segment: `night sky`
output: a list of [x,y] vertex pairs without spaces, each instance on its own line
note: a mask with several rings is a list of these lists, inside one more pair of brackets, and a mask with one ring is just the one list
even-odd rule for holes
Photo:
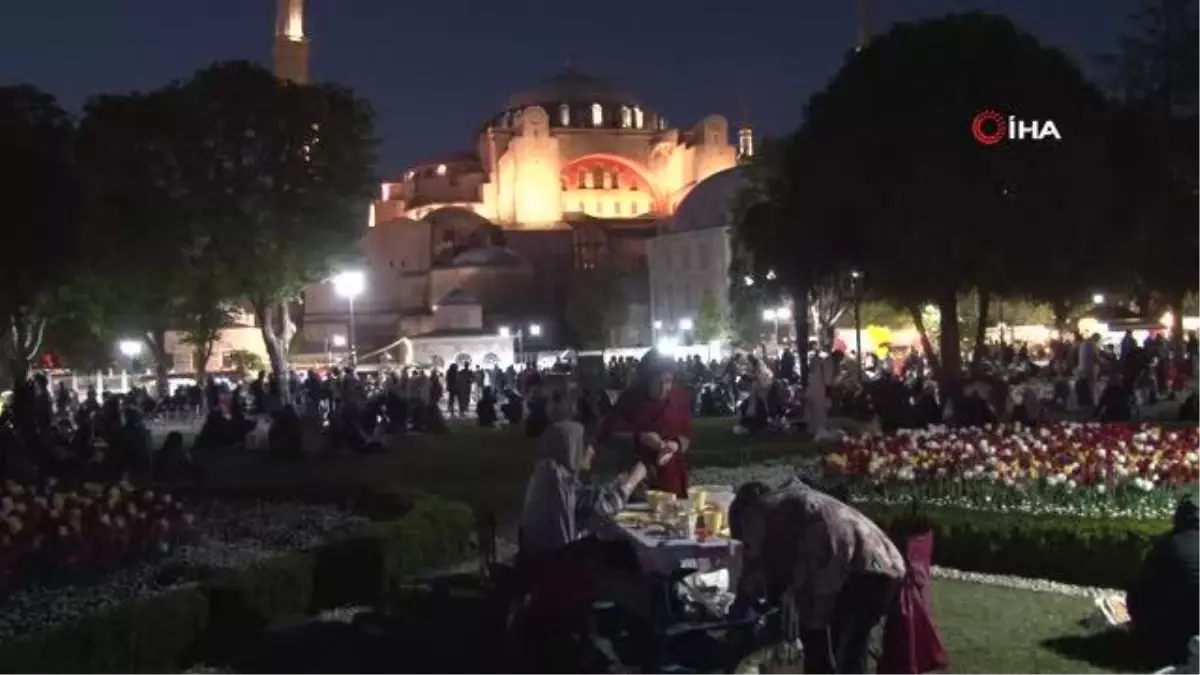
[[[306,32],[311,36],[312,79],[335,81],[352,87],[374,104],[382,146],[378,173],[391,176],[421,157],[472,147],[472,136],[488,114],[501,108],[509,94],[531,87],[570,61],[577,70],[607,77],[665,115],[673,125],[687,127],[709,113],[725,114],[735,124],[746,108],[759,134],[784,133],[798,124],[805,99],[831,77],[856,38],[856,0],[592,0],[567,2],[552,0],[307,0]],[[93,93],[153,88],[218,59],[250,59],[269,64],[275,9],[273,0],[5,0],[0,30],[0,84],[28,81],[52,92],[74,111]],[[1097,56],[1113,48],[1138,0],[973,0],[870,0],[871,30],[880,31],[892,22],[978,8],[1005,14],[1046,43],[1061,47],[1093,73]]]

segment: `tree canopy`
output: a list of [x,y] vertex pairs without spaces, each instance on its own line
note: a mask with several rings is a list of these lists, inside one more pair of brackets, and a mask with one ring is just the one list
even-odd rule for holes
[[[934,370],[953,379],[960,370],[960,338],[956,316],[959,295],[977,290],[985,313],[987,298],[997,293],[1046,299],[1071,294],[1105,272],[1103,248],[1116,230],[1102,197],[1113,190],[1108,139],[1111,120],[1104,98],[1061,51],[1045,47],[1002,17],[971,12],[917,23],[899,24],[850,57],[828,85],[810,99],[802,125],[760,160],[753,175],[758,199],[767,205],[749,209],[739,225],[739,236],[760,262],[773,268],[793,292],[853,268],[863,271],[870,295],[908,309],[920,330],[920,308],[929,303],[939,308],[943,324]],[[974,117],[987,109],[1028,121],[1054,121],[1062,139],[981,145],[971,134]]]

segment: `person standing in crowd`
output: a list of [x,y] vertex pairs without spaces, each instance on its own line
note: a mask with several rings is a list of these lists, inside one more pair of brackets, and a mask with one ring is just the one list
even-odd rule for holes
[[773,490],[761,483],[749,483],[740,487],[729,512],[732,537],[743,542],[743,567],[737,587],[740,607],[761,599],[780,606],[783,626],[782,644],[787,652],[799,641],[804,652],[804,673],[867,673],[868,642],[872,630],[884,618],[905,577],[906,566],[901,553],[886,534],[860,511],[795,479]]
[[827,432],[828,414],[831,405],[829,391],[835,381],[842,356],[841,351],[835,351],[828,356],[817,355],[814,359],[805,393],[805,413],[807,429],[812,436],[819,440],[824,439]]
[[651,349],[638,365],[634,384],[623,392],[605,421],[600,438],[605,441],[631,441],[640,457],[658,471],[651,487],[686,497],[689,481],[685,456],[690,447],[692,434],[691,402],[686,391],[673,386],[675,361]]

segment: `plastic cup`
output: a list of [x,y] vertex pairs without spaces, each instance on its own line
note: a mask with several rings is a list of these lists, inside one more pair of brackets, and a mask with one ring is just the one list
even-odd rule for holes
[[688,497],[693,508],[698,511],[704,510],[707,504],[707,493],[706,489],[693,487],[688,489]]
[[725,513],[719,509],[711,508],[704,511],[704,517],[705,525],[711,536],[717,536],[721,534],[724,528]]

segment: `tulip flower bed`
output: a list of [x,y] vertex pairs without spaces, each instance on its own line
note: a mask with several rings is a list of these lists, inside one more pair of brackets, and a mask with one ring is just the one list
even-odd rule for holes
[[856,500],[885,504],[918,502],[922,505],[1067,516],[1157,520],[1170,518],[1180,491],[1197,487],[1199,438],[1196,427],[1178,428],[1142,424],[1052,423],[1034,428],[1020,425],[990,425],[981,428],[904,430],[890,435],[868,435],[848,438],[825,457],[821,468],[826,479],[844,483]]
[[53,478],[40,486],[26,486],[7,481],[0,488],[0,597],[17,588],[35,583],[52,585],[88,581],[145,558],[165,555],[193,535],[193,518],[169,494],[137,489],[125,482],[107,486],[93,483],[86,484],[79,490],[61,490]]

